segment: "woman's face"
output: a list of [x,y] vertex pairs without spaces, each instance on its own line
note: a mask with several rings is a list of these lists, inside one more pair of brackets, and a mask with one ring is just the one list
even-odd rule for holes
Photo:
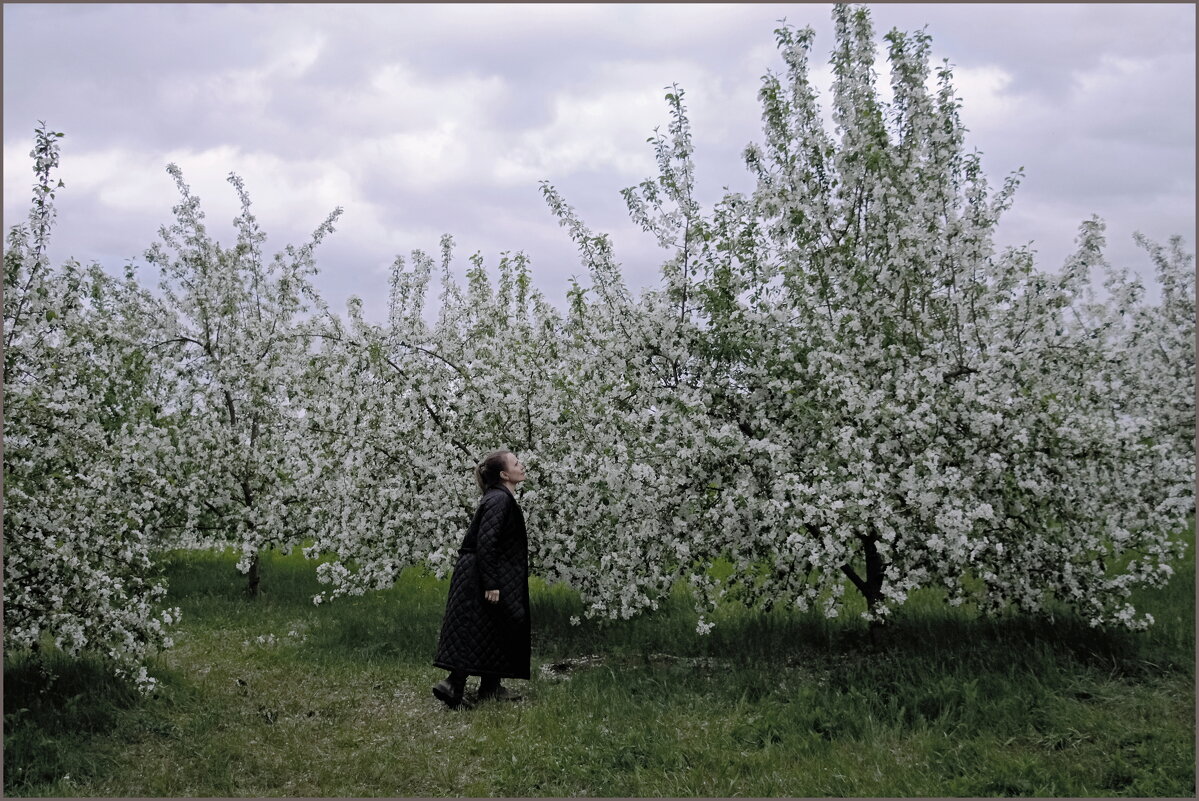
[[524,465],[519,460],[514,453],[509,452],[505,456],[507,466],[505,470],[501,471],[500,477],[507,482],[514,485],[518,484],[527,478]]

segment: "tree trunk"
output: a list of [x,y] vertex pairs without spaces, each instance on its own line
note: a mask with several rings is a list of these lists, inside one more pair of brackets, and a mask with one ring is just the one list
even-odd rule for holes
[[[841,569],[865,598],[870,612],[874,611],[876,605],[882,598],[881,592],[886,566],[877,549],[877,537],[872,535],[861,538],[866,564],[866,579],[861,578],[850,564],[843,565]],[[882,625],[881,621],[871,620],[869,624],[869,631],[872,644],[877,644],[877,631]]]
[[[257,598],[260,577],[259,564],[259,552],[256,550],[251,562],[248,575],[249,579],[247,590],[249,597]],[[241,483],[245,505],[247,509],[253,509],[255,498],[248,481],[243,476]],[[251,436],[251,446],[257,434],[257,419],[255,418],[253,424]],[[255,526],[251,523],[249,534],[251,538],[256,536]]]
[[257,597],[260,578],[260,563],[259,554],[255,553],[252,559],[248,573],[249,581],[247,589],[248,594],[252,599]]

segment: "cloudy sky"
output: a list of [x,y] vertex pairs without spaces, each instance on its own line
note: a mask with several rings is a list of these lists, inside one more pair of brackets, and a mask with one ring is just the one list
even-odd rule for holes
[[[585,275],[572,245],[538,194],[539,180],[552,182],[593,229],[610,232],[630,284],[652,284],[664,253],[628,220],[619,190],[656,174],[647,136],[668,120],[663,88],[679,83],[692,121],[700,195],[709,204],[724,191],[752,188],[739,153],[761,135],[757,91],[764,72],[782,69],[772,32],[780,20],[815,29],[816,82],[827,99],[832,7],[822,4],[388,5],[4,4],[4,221],[6,228],[24,216],[30,199],[32,130],[40,119],[63,133],[59,222],[50,256],[100,262],[115,272],[152,244],[178,196],[164,165],[179,163],[219,240],[230,243],[237,196],[225,180],[230,170],[243,176],[268,239],[268,253],[304,240],[336,205],[346,209],[336,232],[318,251],[318,286],[336,311],[352,293],[364,297],[368,318],[383,319],[389,264],[416,247],[435,253],[442,232],[455,236],[460,265],[476,250],[493,266],[502,251],[524,251],[532,260],[534,280],[551,300],[561,305],[571,275]],[[1134,230],[1161,241],[1181,233],[1193,252],[1195,237],[1195,8],[1189,4],[885,4],[870,6],[877,34],[928,27],[935,59],[953,63],[970,145],[980,150],[994,185],[1022,165],[1026,176],[1001,229],[1001,244],[1033,242],[1043,266],[1055,270],[1070,251],[1079,222],[1096,213],[1108,222],[1109,259],[1151,277],[1151,263],[1131,241]]]

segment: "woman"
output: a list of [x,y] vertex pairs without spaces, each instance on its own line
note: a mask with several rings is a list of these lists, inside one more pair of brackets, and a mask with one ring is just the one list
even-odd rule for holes
[[530,678],[531,646],[528,583],[528,549],[524,518],[513,491],[526,477],[525,468],[511,451],[501,450],[487,455],[475,469],[475,479],[483,495],[461,546],[453,574],[434,664],[451,672],[433,687],[433,695],[453,709],[462,704],[467,675],[480,675],[479,700],[516,700],[520,699],[500,684],[501,678]]

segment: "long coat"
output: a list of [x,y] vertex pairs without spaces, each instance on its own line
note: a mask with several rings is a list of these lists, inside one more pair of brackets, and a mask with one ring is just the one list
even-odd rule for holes
[[[437,649],[433,664],[443,669],[477,675],[526,679],[530,678],[531,644],[530,609],[528,586],[528,544],[523,514],[514,496],[505,487],[493,487],[484,493],[460,548],[452,579]],[[484,600],[484,590],[500,590],[499,603]]]

